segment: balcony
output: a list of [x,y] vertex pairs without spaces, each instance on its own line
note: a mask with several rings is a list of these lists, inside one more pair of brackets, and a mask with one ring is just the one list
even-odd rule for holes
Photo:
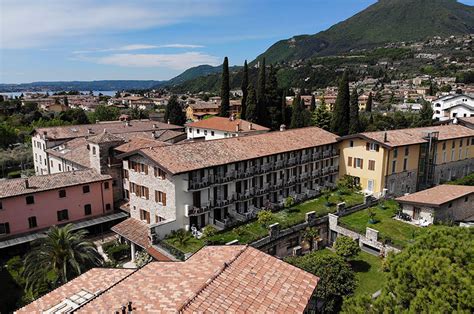
[[214,183],[214,179],[213,176],[207,176],[200,179],[192,180],[189,181],[189,190],[195,190],[202,189],[208,187]]
[[192,205],[185,205],[185,215],[186,217],[197,216],[201,215],[205,213],[210,212],[210,206],[200,207],[199,207]]

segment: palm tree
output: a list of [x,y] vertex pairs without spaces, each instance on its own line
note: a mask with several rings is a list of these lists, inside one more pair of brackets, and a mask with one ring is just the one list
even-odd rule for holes
[[24,260],[25,266],[24,273],[26,280],[26,288],[34,290],[47,284],[54,287],[65,283],[70,279],[80,274],[84,271],[94,266],[100,266],[103,262],[103,258],[98,252],[93,243],[85,239],[87,232],[86,230],[72,231],[73,224],[69,224],[63,227],[54,226],[49,229],[45,238],[38,239],[33,244],[33,248],[27,255]]

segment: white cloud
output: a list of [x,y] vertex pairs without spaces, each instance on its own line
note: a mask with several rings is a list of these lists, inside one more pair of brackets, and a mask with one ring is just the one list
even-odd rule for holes
[[222,61],[218,57],[199,52],[184,52],[186,53],[170,54],[114,54],[107,56],[96,58],[87,58],[87,60],[101,64],[114,65],[124,67],[160,67],[178,70],[184,70],[202,64],[218,65]]
[[137,44],[132,44],[114,48],[101,49],[83,50],[73,51],[74,54],[98,53],[102,52],[121,51],[125,51],[146,50],[150,49],[169,48],[175,48],[190,49],[201,48],[205,47],[201,45],[185,44],[171,44],[159,45]]
[[116,33],[129,30],[143,29],[173,24],[191,19],[215,15],[223,12],[228,1],[216,0],[145,0],[139,1],[111,0],[0,0],[0,48],[20,48],[40,46],[45,46],[59,39],[73,38],[81,41],[81,36],[96,36],[102,34]]

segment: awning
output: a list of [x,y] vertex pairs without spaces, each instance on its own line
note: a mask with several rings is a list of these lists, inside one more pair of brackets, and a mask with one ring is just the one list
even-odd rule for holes
[[[73,223],[72,222],[73,226],[72,230],[77,230],[115,220],[122,219],[128,217],[128,214],[124,212],[118,212],[112,214],[95,218]],[[35,233],[19,235],[19,236],[0,241],[0,249],[1,249],[21,244],[30,242],[40,238],[45,237],[46,230],[48,229],[44,229]],[[66,225],[62,224],[61,226]]]

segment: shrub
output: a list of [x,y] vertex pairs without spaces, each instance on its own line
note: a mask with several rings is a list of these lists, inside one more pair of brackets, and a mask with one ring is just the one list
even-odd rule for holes
[[136,258],[135,263],[138,268],[145,266],[147,264],[152,261],[152,257],[145,251],[140,251],[136,253]]
[[262,225],[266,227],[272,222],[274,217],[273,216],[272,212],[268,210],[262,210],[257,214],[258,220],[258,222]]
[[285,208],[288,208],[294,205],[295,202],[293,197],[291,196],[289,196],[285,199],[284,204]]
[[127,244],[117,244],[119,245],[110,246],[106,252],[109,258],[113,261],[119,261],[130,257],[130,246]]
[[204,228],[202,235],[204,238],[208,238],[214,236],[217,232],[218,231],[214,226],[210,225],[209,225]]
[[339,236],[336,240],[334,246],[337,255],[338,255],[347,260],[356,256],[359,254],[360,250],[358,243],[351,238],[346,236]]
[[192,233],[183,229],[179,229],[174,231],[173,231],[170,238],[174,238],[180,245],[185,245],[192,237]]

